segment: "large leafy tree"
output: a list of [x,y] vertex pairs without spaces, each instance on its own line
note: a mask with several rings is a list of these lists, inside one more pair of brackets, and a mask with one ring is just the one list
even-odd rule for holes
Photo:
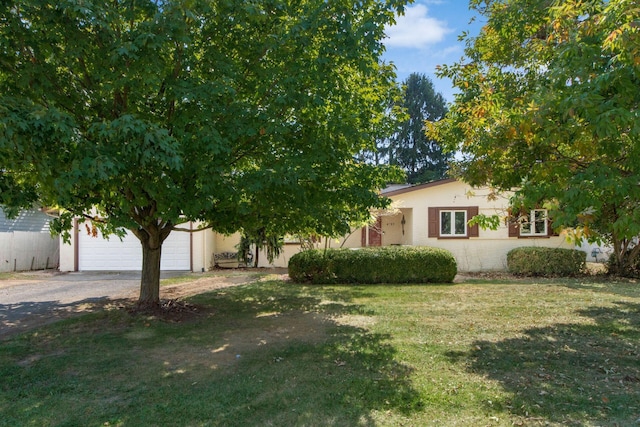
[[380,64],[384,28],[403,7],[404,0],[368,1],[196,0],[63,0],[11,0],[3,2],[0,17],[0,203],[11,207],[24,206],[36,201],[63,209],[56,226],[59,231],[69,230],[73,217],[92,220],[105,234],[128,228],[141,241],[143,260],[139,305],[157,306],[162,242],[181,223],[194,219],[225,233],[259,225],[270,235],[311,230],[328,236],[347,232],[349,223],[366,217],[370,207],[384,204],[375,191],[389,179],[388,171],[355,162],[354,155],[371,145],[372,122],[381,115],[379,97],[393,82],[393,72]]
[[555,228],[564,227],[573,232],[573,238],[611,243],[614,273],[628,273],[639,258],[640,210],[640,4],[637,0],[543,1],[515,0],[472,0],[471,5],[488,20],[478,37],[467,40],[467,60],[441,69],[441,74],[451,78],[460,91],[446,120],[435,125],[435,133],[444,139],[451,150],[459,150],[462,158],[458,166],[463,177],[471,184],[489,184],[499,189],[517,189],[512,205],[516,210],[538,206],[548,207]]
[[443,152],[441,145],[436,139],[425,134],[425,123],[441,120],[447,112],[446,102],[441,94],[436,92],[432,82],[426,75],[412,72],[402,84],[402,95],[397,101],[397,106],[406,114],[401,117],[395,132],[387,141],[386,147],[382,150],[386,155],[386,159],[390,164],[399,166],[406,171],[408,183],[419,183],[428,182],[443,178],[446,174],[452,154]]

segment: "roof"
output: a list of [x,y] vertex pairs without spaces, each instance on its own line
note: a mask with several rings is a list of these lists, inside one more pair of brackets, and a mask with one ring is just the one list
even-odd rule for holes
[[447,178],[449,179],[444,179],[427,183],[407,186],[400,186],[400,188],[397,186],[390,186],[381,191],[384,196],[392,196],[396,195],[424,189],[426,188],[438,186],[459,181],[453,178]]
[[49,224],[51,217],[36,209],[26,210],[21,211],[16,218],[12,219],[7,218],[1,207],[0,210],[0,232],[13,232],[17,231],[24,232],[30,232],[49,233],[50,229]]

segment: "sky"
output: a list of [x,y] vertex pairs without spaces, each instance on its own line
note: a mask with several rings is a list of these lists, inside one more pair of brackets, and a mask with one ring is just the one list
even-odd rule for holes
[[480,29],[482,20],[478,19],[474,22],[470,22],[476,13],[468,8],[468,0],[417,0],[412,4],[406,7],[404,16],[397,17],[395,26],[387,28],[387,37],[384,41],[386,51],[383,57],[386,62],[394,62],[399,83],[403,81],[412,73],[422,73],[432,80],[435,90],[443,95],[447,102],[453,102],[454,89],[450,80],[438,78],[435,74],[436,65],[458,63],[464,52],[464,43],[458,41],[458,37],[464,30],[473,35],[477,35]]

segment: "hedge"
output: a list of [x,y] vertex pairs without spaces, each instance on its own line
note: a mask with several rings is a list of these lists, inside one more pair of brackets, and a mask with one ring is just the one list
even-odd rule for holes
[[573,276],[581,274],[585,271],[586,261],[586,253],[580,250],[542,247],[521,247],[509,251],[507,255],[507,266],[510,273],[518,275],[531,276]]
[[432,282],[441,283],[452,282],[457,272],[457,265],[454,257],[450,252],[442,249],[427,247],[378,247],[376,248],[337,249],[317,249],[300,252],[291,257],[288,265],[289,275],[292,280],[299,283],[327,284],[374,283],[425,283]]

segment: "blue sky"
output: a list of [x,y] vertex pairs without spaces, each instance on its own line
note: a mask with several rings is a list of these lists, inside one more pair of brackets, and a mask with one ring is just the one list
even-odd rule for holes
[[476,11],[469,11],[468,0],[417,0],[406,8],[404,16],[398,17],[396,25],[387,29],[387,38],[384,42],[386,49],[384,59],[395,64],[399,82],[403,81],[413,72],[425,74],[433,81],[436,91],[441,93],[448,102],[453,102],[454,88],[449,80],[437,78],[435,74],[436,66],[443,64],[451,64],[459,61],[463,54],[464,43],[458,41],[458,37],[463,31],[467,31],[472,35],[477,35],[481,26],[481,19],[469,24]]

